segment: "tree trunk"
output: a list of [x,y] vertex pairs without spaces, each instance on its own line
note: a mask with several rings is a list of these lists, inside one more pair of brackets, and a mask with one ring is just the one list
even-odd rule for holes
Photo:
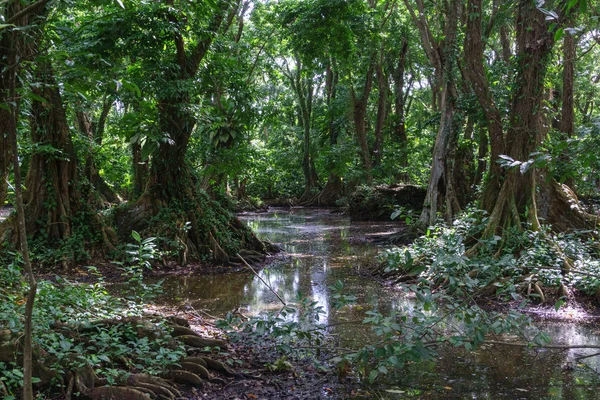
[[[423,0],[416,0],[417,11],[412,5],[410,0],[403,0],[412,19],[419,31],[423,48],[434,70],[434,76],[429,79],[432,92],[432,104],[434,111],[441,110],[443,93],[444,77],[443,73],[444,55],[445,49],[443,43],[439,43],[431,31],[429,24],[428,24]],[[450,6],[456,13],[458,10],[458,5],[454,2]],[[445,29],[451,29],[447,25]],[[446,42],[447,36],[444,40]]]
[[144,192],[146,183],[148,181],[149,169],[148,165],[149,161],[147,157],[143,160],[142,153],[142,147],[140,143],[136,142],[131,144],[133,171],[134,180],[133,185],[133,190],[131,198],[134,200],[138,199]]
[[[175,34],[174,40],[177,57],[171,69],[171,74],[161,77],[172,85],[170,93],[157,97],[157,106],[159,126],[165,137],[153,155],[148,177],[144,192],[132,206],[117,213],[116,218],[120,237],[129,237],[132,229],[147,235],[165,235],[177,243],[180,254],[180,262],[184,263],[190,258],[198,259],[210,255],[215,263],[228,264],[236,259],[234,255],[242,248],[265,252],[265,245],[244,225],[233,215],[208,197],[199,187],[197,179],[186,162],[186,155],[191,135],[196,123],[196,118],[189,106],[191,102],[191,93],[187,87],[195,79],[199,68],[216,34],[226,32],[239,8],[239,2],[220,0],[203,34],[198,33],[199,37],[191,49],[186,49],[187,44],[181,35]],[[175,23],[177,18],[172,14],[171,18]],[[150,224],[155,216],[155,222]]]
[[365,82],[360,96],[357,96],[354,86],[351,89],[351,95],[353,110],[353,119],[357,136],[357,140],[359,145],[363,161],[363,165],[367,174],[367,180],[371,179],[372,162],[371,160],[366,128],[368,99],[372,88],[373,78],[373,73],[375,67],[373,61],[371,63],[365,77]]
[[284,73],[288,79],[293,90],[296,95],[298,103],[298,119],[303,135],[303,150],[302,167],[305,183],[304,191],[300,198],[300,203],[311,203],[313,196],[313,191],[317,184],[317,179],[311,152],[312,105],[313,99],[313,84],[310,76],[304,76],[308,73],[297,55],[295,58],[296,66],[292,72],[288,67]]
[[[0,108],[0,207],[3,207],[7,198],[8,190],[8,181],[10,170],[10,163],[12,155],[12,146],[11,146],[8,134],[9,130],[9,121],[11,117],[11,112],[3,108]],[[0,94],[0,103],[7,104],[6,98]],[[1,70],[6,66],[0,65]],[[4,93],[4,90],[0,89],[0,93]]]
[[[536,8],[535,2],[528,0],[520,0],[517,9],[517,51],[516,86],[512,102],[510,116],[510,124],[506,137],[504,150],[511,159],[523,162],[527,161],[542,142],[544,80],[554,41],[554,35],[550,30],[544,14]],[[546,172],[532,167],[523,172],[518,168],[502,169],[502,186],[489,197],[495,199],[483,237],[503,234],[507,227],[514,226],[520,228],[525,221],[529,224],[530,229],[539,230],[541,218],[557,230],[564,230],[575,227],[581,228],[592,227],[597,223],[592,216],[585,214],[577,205],[577,199],[569,188],[546,177]],[[495,148],[496,155],[500,152]],[[473,254],[473,248],[468,254]]]
[[436,223],[438,211],[443,210],[445,204],[444,216],[449,223],[460,210],[460,206],[456,194],[455,184],[453,180],[456,175],[453,169],[461,166],[455,165],[454,155],[458,131],[455,120],[456,107],[455,102],[456,97],[454,49],[456,45],[456,39],[459,16],[459,8],[453,1],[447,4],[446,12],[447,18],[444,32],[445,38],[440,52],[444,55],[442,63],[443,88],[440,99],[441,120],[433,152],[432,168],[426,196],[422,212],[418,224],[420,230]]
[[37,151],[33,153],[26,181],[26,191],[25,196],[27,215],[27,231],[35,237],[41,235],[51,241],[59,241],[71,236],[73,230],[72,223],[74,215],[80,210],[81,198],[77,173],[77,159],[72,146],[69,128],[60,93],[49,65],[39,65],[38,70],[38,77],[43,84],[38,88],[34,89],[34,93],[45,100],[44,102],[33,100],[31,114],[31,140],[37,149],[49,149]]
[[104,130],[104,125],[108,114],[112,105],[112,101],[104,101],[100,117],[96,123],[94,123],[89,113],[84,111],[77,111],[76,114],[78,126],[81,133],[86,137],[90,144],[86,156],[84,172],[86,178],[100,197],[100,207],[105,203],[119,203],[120,199],[114,191],[99,174],[94,161],[94,147],[102,145],[102,134]]
[[404,90],[405,78],[406,61],[408,50],[408,39],[403,38],[400,54],[396,65],[393,65],[391,73],[394,81],[394,104],[395,112],[392,129],[393,133],[393,139],[400,144],[401,157],[397,164],[402,172],[396,175],[397,181],[409,183],[409,176],[407,171],[408,165],[408,140],[406,132],[405,119],[405,88]]
[[[465,77],[471,86],[482,110],[486,121],[491,145],[491,151],[490,172],[482,200],[481,208],[490,211],[496,198],[494,194],[498,192],[500,184],[501,169],[497,162],[501,154],[504,154],[504,143],[502,117],[491,95],[484,68],[484,45],[482,37],[482,31],[483,9],[481,0],[470,0],[468,4],[468,10],[470,17],[468,18],[464,45],[465,61],[466,65],[464,71]],[[483,143],[487,146],[487,140]]]
[[300,200],[302,202],[310,200],[313,194],[312,193],[317,184],[315,175],[314,164],[311,155],[311,128],[312,122],[311,118],[312,112],[312,86],[307,79],[304,83],[297,82],[302,86],[299,88],[300,98],[300,104],[303,135],[303,154],[302,167],[305,180],[305,188]]
[[[335,118],[336,114],[333,102],[336,98],[337,92],[338,76],[337,72],[330,63],[327,68],[326,73],[326,81],[325,85],[326,98],[326,102],[328,110],[328,119],[329,141],[332,148],[338,144],[339,130],[335,122]],[[340,176],[336,174],[335,170],[338,160],[330,159],[326,169],[330,172],[327,182],[316,199],[316,204],[322,206],[335,206],[342,195],[343,191],[343,182]]]
[[[574,132],[575,119],[574,112],[574,77],[576,53],[576,44],[574,35],[566,31],[563,43],[563,72],[562,93],[561,104],[562,104],[559,128],[565,139],[573,137]],[[571,162],[566,152],[560,156],[560,162],[567,165]],[[574,181],[572,176],[568,176],[566,183],[569,187],[573,187]]]
[[440,103],[442,112],[440,124],[434,147],[431,173],[426,196],[422,212],[418,224],[420,229],[426,229],[427,227],[436,223],[438,211],[443,210],[445,204],[447,208],[444,214],[447,221],[451,221],[454,214],[460,210],[456,196],[452,179],[454,174],[450,173],[449,166],[453,161],[450,155],[455,154],[450,145],[456,144],[457,129],[454,122],[455,112],[454,97],[449,82],[444,85]]
[[382,54],[379,62],[376,66],[376,71],[378,91],[378,102],[375,127],[375,139],[373,147],[373,165],[377,166],[381,164],[383,145],[383,133],[386,117],[387,119],[387,106],[388,78],[383,69],[383,54]]

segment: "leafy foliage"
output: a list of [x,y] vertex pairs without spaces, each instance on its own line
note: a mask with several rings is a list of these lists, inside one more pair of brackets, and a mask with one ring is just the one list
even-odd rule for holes
[[[161,373],[184,356],[185,352],[182,347],[173,345],[166,325],[159,323],[155,327],[156,337],[140,337],[135,327],[122,318],[141,316],[143,311],[141,304],[124,301],[110,295],[103,283],[91,284],[77,284],[56,276],[55,281],[41,281],[38,285],[37,307],[34,311],[34,342],[38,360],[61,376],[67,372],[90,366],[99,377],[107,379],[109,383],[125,373],[118,365],[125,361],[129,372]],[[24,300],[18,291],[3,289],[0,293],[0,328],[16,333],[22,332]],[[15,365],[4,365],[2,379],[12,391],[19,387],[22,382],[20,368]],[[82,329],[78,336],[68,335],[63,331],[54,329],[58,326],[96,327],[92,329]],[[104,326],[96,325],[97,320],[123,319],[123,323]],[[90,268],[91,273],[96,269]]]

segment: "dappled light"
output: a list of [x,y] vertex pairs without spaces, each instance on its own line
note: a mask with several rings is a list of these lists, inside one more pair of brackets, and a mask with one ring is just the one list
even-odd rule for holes
[[302,399],[577,399],[596,398],[600,384],[600,38],[600,11],[597,0],[167,0],[50,1],[46,0],[0,0],[0,399],[126,400],[231,399],[291,400]]

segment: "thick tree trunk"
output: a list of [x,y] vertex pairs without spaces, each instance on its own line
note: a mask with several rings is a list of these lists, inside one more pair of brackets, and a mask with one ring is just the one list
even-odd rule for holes
[[[471,0],[468,4],[468,11],[469,15],[464,43],[465,63],[464,73],[473,90],[483,112],[486,120],[491,146],[490,174],[487,180],[481,207],[486,210],[490,211],[500,186],[501,169],[497,162],[500,155],[504,153],[503,123],[501,115],[490,92],[484,68],[484,45],[482,37],[482,31],[483,9],[481,0]],[[484,150],[480,148],[480,154]],[[486,140],[483,144],[488,145]]]
[[[505,141],[505,150],[507,155],[514,160],[526,162],[542,142],[544,80],[554,41],[554,35],[549,30],[545,15],[535,7],[535,2],[528,0],[521,0],[518,5],[517,28],[517,61],[515,90],[511,107],[510,124]],[[523,172],[518,168],[503,169],[502,184],[499,189],[491,194],[489,198],[495,198],[488,224],[482,236],[503,235],[507,227],[514,226],[520,228],[527,222],[530,229],[538,230],[542,219],[556,230],[593,227],[598,222],[577,206],[577,199],[570,189],[545,176],[545,172],[532,167]],[[474,253],[477,246],[468,254]]]
[[456,196],[456,186],[453,180],[456,175],[453,169],[460,168],[452,157],[456,154],[454,148],[457,142],[458,131],[455,121],[456,106],[455,105],[456,93],[454,64],[455,66],[454,54],[459,16],[459,7],[452,2],[447,5],[446,13],[447,17],[444,33],[445,37],[441,52],[444,56],[442,63],[443,88],[440,99],[441,120],[433,151],[432,168],[426,196],[422,212],[418,224],[420,230],[436,223],[438,211],[444,210],[444,215],[447,222],[451,222],[455,214],[459,212],[461,207]]
[[40,88],[34,89],[35,94],[46,100],[42,102],[34,100],[32,105],[31,122],[32,141],[39,149],[52,148],[52,152],[44,151],[34,152],[26,182],[27,231],[34,236],[43,235],[50,240],[61,240],[71,236],[73,216],[80,210],[81,195],[79,191],[79,182],[77,174],[77,159],[72,146],[69,128],[59,89],[54,79],[50,66],[38,66],[39,73],[38,77],[43,84]]
[[[175,33],[174,42],[177,57],[171,69],[171,75],[162,77],[172,85],[171,94],[156,98],[159,126],[165,138],[154,153],[144,192],[130,208],[122,210],[116,215],[120,236],[129,237],[132,229],[146,234],[166,236],[178,243],[181,264],[192,258],[197,259],[211,255],[214,262],[225,264],[232,262],[236,253],[243,248],[265,252],[265,246],[253,233],[228,211],[212,200],[200,189],[196,178],[186,162],[186,155],[191,135],[196,123],[196,118],[189,106],[191,102],[191,93],[185,88],[195,79],[199,68],[217,33],[221,34],[227,31],[239,9],[240,1],[219,0],[208,24],[198,36],[191,49],[185,49],[188,44],[181,35]],[[170,15],[171,22],[178,22],[176,15]]]

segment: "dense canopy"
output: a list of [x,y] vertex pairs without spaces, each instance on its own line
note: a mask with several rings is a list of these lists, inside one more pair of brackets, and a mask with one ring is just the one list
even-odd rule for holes
[[[564,274],[577,267],[576,257],[562,249],[555,235],[572,234],[597,244],[600,167],[600,8],[591,0],[218,0],[200,1],[166,0],[10,0],[0,2],[0,207],[16,208],[23,174],[23,226],[15,212],[0,222],[1,270],[28,241],[34,266],[66,272],[74,266],[120,258],[132,236],[141,245],[144,238],[155,238],[146,249],[159,246],[164,265],[196,263],[237,266],[260,261],[274,246],[260,239],[234,215],[236,211],[270,205],[360,207],[382,193],[401,186],[406,194],[382,205],[384,218],[402,215],[410,226],[389,240],[410,241],[437,224],[460,225],[465,211],[477,216],[479,226],[465,235],[465,258],[488,256],[498,260],[506,253],[518,258],[523,248],[513,244],[516,233],[536,232],[545,239]],[[433,262],[423,251],[413,264]],[[400,277],[413,276],[410,260]],[[500,274],[486,284],[492,285],[505,278]],[[19,232],[28,236],[19,243]]]

